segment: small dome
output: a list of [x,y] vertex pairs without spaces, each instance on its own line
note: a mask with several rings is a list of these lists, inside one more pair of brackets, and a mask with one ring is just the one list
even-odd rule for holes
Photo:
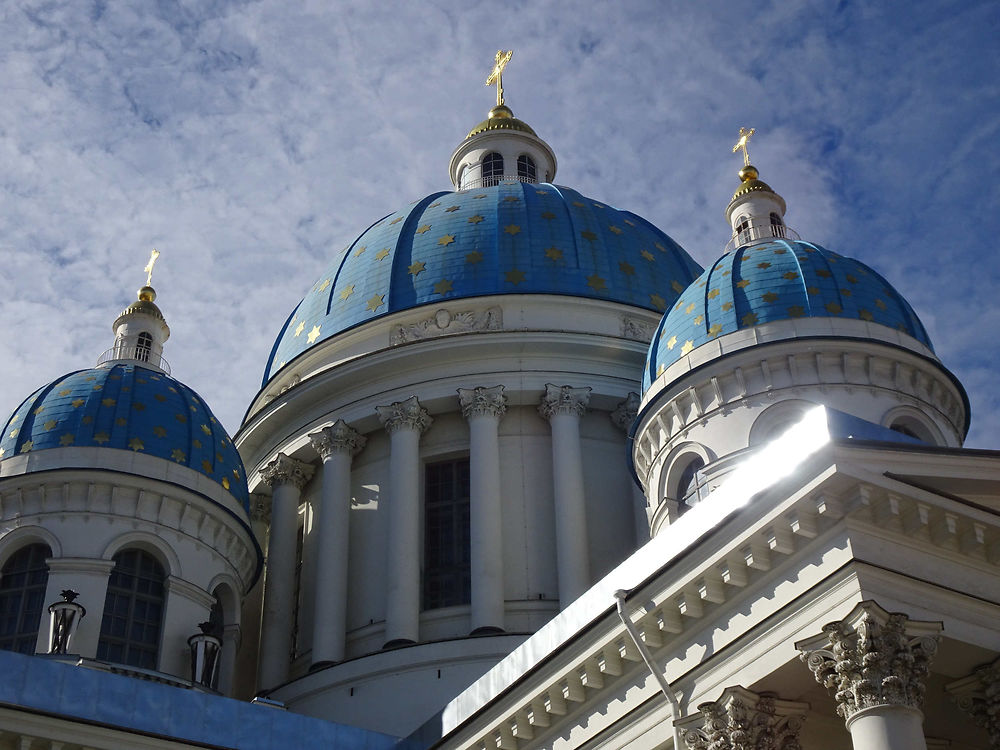
[[297,307],[276,340],[264,376],[265,384],[288,362],[319,343],[353,327],[391,313],[448,300],[500,294],[550,294],[601,299],[664,312],[701,269],[677,243],[646,220],[583,196],[570,188],[506,180],[495,186],[450,193],[437,192],[375,223],[337,256]]
[[807,242],[776,240],[739,248],[723,256],[683,292],[662,320],[651,345],[644,376],[643,391],[667,368],[703,344],[735,331],[785,319],[822,317],[862,320],[901,331],[932,350],[931,342],[920,320],[905,299],[879,274],[864,264]]
[[184,465],[220,484],[246,509],[250,506],[243,464],[227,433],[200,396],[177,380],[157,371],[129,363],[98,367],[70,373],[36,391],[23,402],[6,423],[0,442],[0,460],[20,454],[64,447],[92,447],[139,452]]
[[489,117],[480,123],[468,133],[467,139],[484,132],[496,130],[511,130],[536,135],[535,131],[523,121],[514,117],[512,111],[505,105],[498,105],[489,112]]

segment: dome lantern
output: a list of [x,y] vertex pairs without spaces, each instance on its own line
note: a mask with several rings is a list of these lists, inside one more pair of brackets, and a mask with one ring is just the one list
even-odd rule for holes
[[497,85],[497,104],[490,111],[487,118],[474,128],[452,154],[449,166],[449,175],[456,190],[463,190],[494,186],[503,181],[517,181],[530,183],[551,182],[556,174],[556,158],[550,146],[538,136],[530,126],[515,117],[511,109],[505,104],[502,83],[502,72],[511,58],[512,51],[497,51],[493,69],[486,81],[486,85]]
[[147,272],[146,284],[137,291],[137,300],[119,314],[112,326],[115,338],[113,346],[101,355],[97,364],[108,362],[141,362],[144,366],[169,374],[169,366],[162,356],[163,343],[169,338],[170,332],[163,315],[155,303],[156,293],[151,284],[151,276],[154,265],[160,253],[154,249],[144,270]]
[[759,179],[759,172],[750,162],[747,147],[749,139],[756,130],[741,128],[739,140],[733,147],[733,152],[743,151],[744,165],[738,174],[741,182],[726,210],[726,217],[732,228],[732,236],[726,248],[727,252],[734,248],[768,241],[775,238],[784,239],[798,239],[798,235],[784,224],[785,200],[767,184]]

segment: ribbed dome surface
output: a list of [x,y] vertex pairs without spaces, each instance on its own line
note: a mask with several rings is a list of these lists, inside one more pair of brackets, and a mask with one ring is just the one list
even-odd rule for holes
[[658,311],[666,310],[701,269],[678,244],[650,223],[630,212],[617,210],[565,187],[509,181],[487,188],[433,194],[378,221],[338,255],[295,310],[276,339],[264,376],[265,384],[285,364],[321,342],[355,326],[390,313],[454,299],[501,294],[552,294],[608,300]]
[[134,364],[115,364],[70,373],[36,391],[21,404],[5,425],[0,443],[0,460],[20,454],[63,447],[91,447],[139,452],[182,464],[221,484],[244,508],[248,510],[248,493],[243,464],[229,437],[200,396],[177,380],[159,372]]
[[737,249],[723,256],[683,292],[662,320],[652,343],[644,374],[643,391],[664,370],[698,347],[716,338],[738,330],[780,320],[808,317],[850,318],[897,329],[932,349],[932,345],[922,324],[908,303],[882,276],[864,264],[804,241],[775,240],[770,242]]

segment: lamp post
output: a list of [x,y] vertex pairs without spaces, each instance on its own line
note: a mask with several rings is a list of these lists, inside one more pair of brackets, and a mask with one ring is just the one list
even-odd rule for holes
[[61,592],[62,600],[49,605],[48,610],[50,614],[50,654],[65,654],[69,653],[70,642],[75,633],[80,621],[86,615],[86,609],[74,601],[79,596],[78,592],[67,589]]

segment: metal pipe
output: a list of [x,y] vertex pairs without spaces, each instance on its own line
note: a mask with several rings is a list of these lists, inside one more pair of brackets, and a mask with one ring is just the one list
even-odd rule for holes
[[682,750],[682,741],[677,723],[681,716],[680,706],[677,698],[662,672],[657,668],[647,647],[631,619],[625,614],[624,605],[628,592],[620,589],[615,591],[616,609],[618,615],[629,634],[641,656],[647,668],[659,685],[660,689],[670,705],[672,714],[671,719],[674,750]]

